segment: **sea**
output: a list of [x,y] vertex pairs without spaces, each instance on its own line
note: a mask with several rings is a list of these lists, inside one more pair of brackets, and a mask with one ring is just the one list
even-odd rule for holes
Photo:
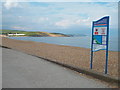
[[[91,37],[89,36],[77,36],[75,37],[10,37],[8,38],[19,40],[33,41],[37,42],[41,42],[53,44],[62,45],[70,46],[79,47],[87,48],[91,48]],[[109,51],[119,51],[118,48],[118,37],[110,37],[109,40]]]

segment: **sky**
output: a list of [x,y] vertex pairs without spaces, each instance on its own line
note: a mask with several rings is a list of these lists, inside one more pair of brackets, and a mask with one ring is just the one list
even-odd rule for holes
[[6,0],[0,4],[0,7],[2,7],[2,16],[2,25],[0,25],[3,29],[19,30],[32,31],[43,31],[48,32],[67,33],[69,34],[74,33],[89,34],[91,33],[92,21],[95,21],[105,16],[110,16],[110,27],[111,33],[116,34],[117,34],[118,26],[118,0],[113,0],[117,2],[93,2],[96,0],[86,0],[92,2],[39,2],[36,0],[35,1],[37,2],[28,2],[25,0],[23,0],[27,2],[18,2],[13,0],[14,1],[8,0]]

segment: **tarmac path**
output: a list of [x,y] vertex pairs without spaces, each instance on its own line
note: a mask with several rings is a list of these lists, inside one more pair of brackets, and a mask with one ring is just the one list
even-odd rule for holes
[[91,79],[80,75],[71,70],[67,69],[63,67],[52,63],[44,60],[27,54],[17,51],[10,49],[2,48],[2,88],[107,88],[107,85],[103,84],[103,83],[96,80]]

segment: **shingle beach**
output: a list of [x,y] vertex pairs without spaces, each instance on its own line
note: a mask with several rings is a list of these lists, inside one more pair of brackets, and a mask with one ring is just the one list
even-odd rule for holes
[[[66,46],[60,45],[50,44],[39,42],[28,41],[16,40],[3,37],[2,39],[2,43],[0,43],[0,45],[12,48],[13,49],[21,51],[29,54],[38,56],[48,59],[58,62],[81,68],[88,69],[89,71],[90,57],[90,49],[82,48],[78,47]],[[118,52],[113,51],[109,51],[109,56],[108,69],[108,73],[109,75],[114,77],[118,77]],[[93,61],[93,70],[97,72],[104,73],[105,57],[105,51],[101,51],[103,50],[96,52],[95,53]]]

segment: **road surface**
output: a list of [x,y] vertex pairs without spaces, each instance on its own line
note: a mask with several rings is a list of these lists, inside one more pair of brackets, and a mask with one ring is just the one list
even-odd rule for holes
[[27,54],[17,51],[10,49],[3,48],[2,51],[3,54],[2,61],[3,66],[2,67],[3,72],[2,75],[2,87],[5,88],[107,88],[107,85],[104,84],[98,81],[82,76],[81,76],[77,73],[73,72],[75,71],[70,70],[58,65],[52,63],[44,60]]

